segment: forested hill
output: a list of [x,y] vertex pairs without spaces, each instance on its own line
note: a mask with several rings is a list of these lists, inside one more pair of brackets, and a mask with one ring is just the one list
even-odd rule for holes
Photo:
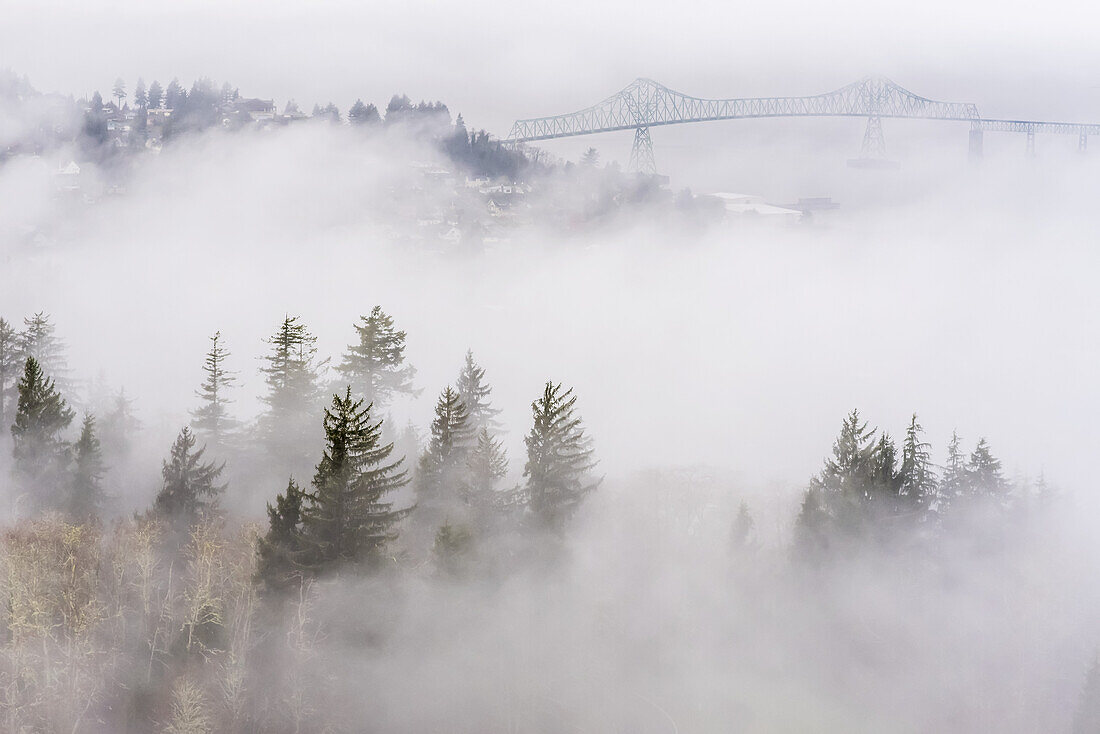
[[196,79],[189,88],[173,77],[165,86],[158,80],[137,79],[131,84],[119,77],[107,94],[97,91],[85,98],[39,93],[26,78],[9,71],[0,73],[0,162],[21,154],[44,155],[70,149],[77,163],[90,162],[106,166],[121,164],[139,155],[155,153],[183,136],[214,129],[233,131],[270,129],[302,124],[347,125],[369,135],[385,128],[399,128],[438,149],[459,171],[473,176],[522,180],[540,168],[539,164],[480,130],[469,131],[460,113],[452,120],[451,110],[441,101],[414,103],[408,96],[395,93],[383,110],[358,98],[343,112],[335,103],[315,104],[308,114],[292,99],[277,104],[275,100],[245,96],[229,82],[219,85],[209,78]]

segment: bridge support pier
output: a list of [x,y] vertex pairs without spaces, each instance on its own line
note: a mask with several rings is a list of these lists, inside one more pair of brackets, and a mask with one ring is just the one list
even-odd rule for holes
[[1026,153],[1027,157],[1035,157],[1035,137],[1034,130],[1028,128],[1027,132]]
[[656,175],[656,170],[651,138],[647,125],[635,128],[635,136],[628,167],[629,171],[650,175]]
[[886,145],[880,116],[876,114],[869,117],[862,146],[861,157],[865,159],[886,160]]
[[969,160],[973,162],[978,162],[983,158],[984,150],[983,152],[984,140],[983,131],[980,129],[972,129],[969,133]]
[[1081,132],[1079,135],[1078,153],[1084,154],[1087,150],[1087,133]]

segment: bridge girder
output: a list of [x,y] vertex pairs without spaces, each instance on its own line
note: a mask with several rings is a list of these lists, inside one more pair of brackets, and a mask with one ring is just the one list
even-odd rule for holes
[[649,79],[638,79],[616,94],[589,108],[568,114],[519,120],[514,123],[509,138],[519,143],[572,136],[684,123],[767,117],[807,116],[899,117],[972,121],[980,119],[976,105],[968,103],[942,102],[920,97],[884,78],[869,77],[829,93],[814,96],[716,99],[697,98],[672,90]]
[[[639,78],[619,92],[588,108],[567,114],[516,120],[507,141],[514,144],[582,135],[628,130],[635,130],[635,142],[631,157],[631,168],[652,173],[653,159],[650,129],[666,125],[724,120],[779,117],[865,117],[869,121],[864,140],[864,155],[884,155],[884,141],[881,128],[881,118],[904,118],[971,122],[972,132],[992,131],[1025,133],[1028,138],[1028,150],[1033,153],[1035,133],[1078,134],[1080,150],[1085,150],[1088,135],[1100,135],[1100,124],[996,119],[982,118],[975,104],[932,100],[915,94],[884,77],[868,77],[838,89],[821,95],[803,96],[712,99],[693,97],[670,89],[650,79]],[[971,135],[971,154],[977,149],[980,157],[980,139]]]

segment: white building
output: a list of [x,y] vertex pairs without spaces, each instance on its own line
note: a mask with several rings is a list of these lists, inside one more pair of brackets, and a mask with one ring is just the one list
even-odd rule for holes
[[802,211],[767,204],[762,196],[722,192],[713,194],[714,197],[722,201],[727,215],[733,217],[757,217],[773,221],[785,221],[794,222],[799,220],[802,215]]

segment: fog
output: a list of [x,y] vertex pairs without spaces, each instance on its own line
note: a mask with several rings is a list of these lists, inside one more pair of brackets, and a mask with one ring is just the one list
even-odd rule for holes
[[[629,154],[629,132],[545,143],[550,159],[575,162],[592,145],[601,163],[532,173],[531,214],[471,244],[424,234],[431,211],[465,207],[466,178],[435,141],[400,126],[363,130],[318,122],[183,135],[120,166],[81,160],[82,197],[59,195],[56,168],[80,157],[79,145],[0,161],[0,315],[16,326],[45,312],[67,347],[69,402],[84,412],[123,387],[141,424],[128,459],[104,472],[113,505],[95,522],[25,509],[4,435],[0,716],[11,731],[744,732],[1095,731],[1100,610],[1095,523],[1100,308],[1096,154],[1078,154],[1074,136],[1038,136],[1036,157],[1025,156],[1022,136],[986,134],[984,160],[967,161],[965,124],[888,120],[884,126],[894,170],[851,169],[863,132],[862,119],[734,121],[654,130],[657,167],[671,179],[664,192],[593,215],[570,198],[591,202]],[[244,94],[312,102],[384,101],[395,92],[444,101],[473,128],[504,134],[513,119],[586,107],[642,75],[698,96],[820,93],[876,71],[929,98],[975,101],[987,116],[1100,119],[1100,105],[1077,91],[1096,57],[1082,23],[1064,23],[1070,8],[990,7],[772,4],[755,12],[722,4],[564,7],[531,20],[529,8],[493,2],[466,7],[325,2],[308,6],[54,2],[10,7],[0,38],[12,66],[38,87],[83,97],[117,77],[230,79]],[[341,563],[274,582],[265,566],[291,469],[303,488],[322,466],[320,409],[308,467],[261,447],[269,340],[287,316],[298,316],[316,337],[326,397],[343,386],[335,368],[376,304],[404,331],[416,389],[375,410],[414,480],[395,493],[398,506],[431,505],[424,480],[441,390],[455,383],[468,349],[485,369],[508,463],[495,514],[448,506],[474,533],[449,557],[437,523],[412,510],[370,564]],[[1004,468],[997,508],[979,491],[954,514],[936,504],[865,510],[869,529],[806,532],[809,498],[828,489],[830,452],[851,409],[901,443],[916,412],[944,483],[953,431],[967,455],[985,437]],[[201,521],[186,525],[158,515],[174,439],[200,405],[203,359],[219,330],[238,380],[228,410],[244,426],[234,444],[218,448],[228,486]],[[584,475],[596,485],[563,524],[542,526],[508,494],[530,486],[532,411],[548,380],[571,387],[598,465]],[[712,215],[674,205],[684,191],[754,193],[777,205],[829,196],[840,206],[791,223]],[[28,136],[44,112],[19,108],[0,115],[5,142]],[[1057,39],[1059,53],[1024,63]]]

